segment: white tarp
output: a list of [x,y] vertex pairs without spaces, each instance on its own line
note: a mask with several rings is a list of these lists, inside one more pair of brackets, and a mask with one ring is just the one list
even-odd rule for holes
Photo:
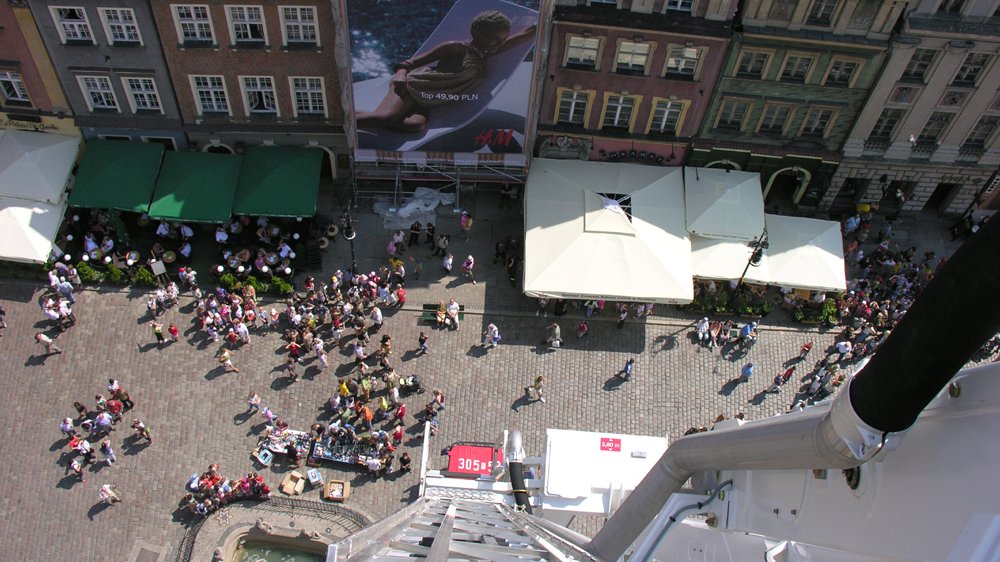
[[[714,239],[691,236],[692,255],[692,273],[695,278],[702,279],[725,280],[738,280],[747,266],[754,250],[745,242]],[[744,282],[758,284],[767,284],[769,279],[766,255],[758,266],[751,266],[746,272]]]
[[766,266],[770,284],[803,289],[841,291],[846,290],[846,277],[841,230],[839,222],[768,214],[766,218],[769,246],[765,252]]
[[705,238],[749,241],[761,236],[764,228],[764,204],[759,174],[739,171],[729,171],[718,168],[693,168],[687,167],[684,176],[687,232]]
[[44,133],[10,130],[0,130],[0,197],[7,197],[58,204],[62,201],[68,179],[77,157],[80,142],[77,138]]
[[[566,160],[533,159],[525,190],[525,247],[524,290],[527,295],[577,299],[629,300],[641,302],[688,303],[693,297],[689,240],[685,231],[683,185],[680,169],[627,164]],[[629,197],[621,202],[631,209],[631,218],[618,205],[599,194]]]
[[10,198],[0,198],[0,259],[32,263],[44,263],[48,258],[63,217],[66,206],[65,202],[57,205]]

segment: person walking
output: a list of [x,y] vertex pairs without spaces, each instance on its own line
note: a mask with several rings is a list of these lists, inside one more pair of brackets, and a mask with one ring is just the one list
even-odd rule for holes
[[629,381],[634,373],[635,367],[635,358],[629,358],[625,365],[622,369],[618,374],[624,381]]
[[542,375],[538,375],[535,380],[531,385],[524,388],[525,393],[529,400],[536,400],[545,403],[546,399],[543,394],[543,389],[545,381],[545,377]]
[[[232,357],[232,352],[228,349],[223,349],[218,358],[218,362],[223,366],[224,372],[234,372],[238,373],[239,369],[233,364]],[[293,361],[293,359],[289,359],[289,361]]]
[[411,246],[418,245],[419,241],[420,233],[422,229],[422,225],[419,221],[415,221],[415,222],[411,224],[409,231],[409,238],[407,246]]
[[445,270],[447,274],[451,274],[453,267],[453,262],[454,258],[451,253],[446,253],[442,259],[442,266]]
[[628,310],[627,306],[623,306],[619,305],[618,316],[617,328],[622,329],[628,316]]
[[158,346],[163,346],[161,345],[166,342],[163,334],[163,324],[159,323],[154,320],[151,320],[150,323],[153,334],[155,336]]
[[501,338],[498,328],[494,323],[490,323],[483,332],[482,347],[496,348]]
[[41,332],[37,332],[35,336],[36,342],[44,346],[47,355],[56,354],[61,354],[63,351],[55,344],[53,339]]
[[78,435],[77,434],[72,418],[66,418],[62,420],[59,426],[61,432],[63,432],[67,437],[72,438]]
[[117,486],[113,484],[103,484],[99,492],[99,496],[100,500],[109,505],[122,502],[121,498],[117,492]]
[[106,464],[110,466],[115,462],[117,462],[117,458],[115,452],[112,447],[111,440],[105,439],[102,443],[100,447],[100,452],[104,455]]
[[424,331],[420,331],[418,338],[418,349],[421,354],[425,354],[429,353],[428,342],[429,338]]
[[70,462],[70,468],[74,474],[76,474],[80,482],[85,482],[84,464],[77,457]]
[[137,418],[132,422],[131,428],[134,429],[139,436],[147,440],[148,444],[152,445],[153,441],[149,428],[139,419]]
[[465,240],[469,240],[471,235],[471,229],[473,225],[473,217],[470,213],[466,212],[462,212],[459,220],[460,224],[460,228],[462,235]]
[[433,405],[439,410],[443,410],[445,407],[445,394],[439,389],[433,389],[432,394],[433,397],[431,403]]
[[561,330],[559,324],[555,322],[553,322],[546,327],[547,331],[546,339],[543,343],[555,348],[561,347],[562,343],[561,336]]
[[177,342],[179,339],[179,329],[174,323],[170,323],[168,327],[168,331],[171,336],[173,342]]
[[259,395],[255,392],[251,391],[247,397],[247,406],[248,404],[247,412],[259,411],[260,407],[261,399]]
[[433,256],[437,256],[444,257],[447,253],[447,249],[450,243],[450,236],[442,234],[435,239],[434,247]]
[[295,359],[290,357],[287,361],[285,369],[290,382],[294,382],[298,379],[299,375],[296,368],[296,363]]
[[73,291],[74,291],[73,285],[64,277],[60,277],[57,287],[58,293],[68,300],[71,305],[75,305],[76,301]]
[[427,245],[434,246],[435,242],[435,225],[429,221],[425,226],[425,242]]
[[474,277],[474,271],[475,261],[473,255],[468,255],[466,259],[462,264],[462,268],[464,272],[470,279],[474,285],[477,283]]

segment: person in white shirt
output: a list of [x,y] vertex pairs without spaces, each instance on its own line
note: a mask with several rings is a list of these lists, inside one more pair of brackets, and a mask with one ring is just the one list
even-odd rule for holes
[[705,343],[710,341],[711,337],[709,331],[710,324],[707,317],[704,317],[698,321],[696,326],[699,343]]
[[216,231],[215,236],[216,242],[222,244],[226,244],[228,241],[229,235],[227,231],[221,226],[219,226]]
[[87,253],[90,253],[99,248],[98,244],[96,242],[92,233],[86,233],[84,240],[84,248]]
[[161,221],[158,226],[156,230],[156,235],[162,237],[170,237],[171,231],[170,227],[167,222]]
[[186,240],[192,238],[194,235],[194,231],[190,226],[186,224],[182,224],[180,228],[180,232],[183,239]]
[[114,247],[114,240],[109,236],[105,236],[102,241],[101,246],[101,250],[106,254],[110,253]]
[[178,252],[182,257],[186,258],[190,258],[192,249],[191,244],[185,240],[178,250]]
[[456,330],[459,329],[459,314],[461,309],[460,305],[456,302],[454,298],[451,298],[446,308],[448,316],[451,320],[455,326]]
[[278,247],[278,252],[282,259],[287,258],[291,251],[292,251],[289,245],[285,242],[281,242],[281,243]]

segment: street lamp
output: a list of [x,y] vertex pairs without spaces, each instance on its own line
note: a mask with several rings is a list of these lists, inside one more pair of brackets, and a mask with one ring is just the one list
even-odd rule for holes
[[748,247],[752,248],[753,250],[746,266],[740,278],[737,288],[737,295],[743,291],[745,285],[744,283],[745,275],[751,266],[759,266],[765,251],[769,246],[767,235],[766,225],[761,236],[748,243]]
[[357,270],[355,250],[353,242],[357,234],[353,226],[353,220],[349,213],[345,210],[344,214],[341,218],[343,225],[343,236],[349,243],[351,255],[351,275],[357,275],[358,270]]

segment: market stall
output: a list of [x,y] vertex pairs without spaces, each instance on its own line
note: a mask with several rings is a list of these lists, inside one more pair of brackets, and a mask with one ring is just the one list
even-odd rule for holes
[[378,458],[381,452],[380,444],[369,440],[356,438],[347,434],[338,434],[332,435],[326,432],[319,441],[314,442],[307,462],[312,465],[317,465],[323,461],[329,461],[347,464],[363,464],[373,457]]

